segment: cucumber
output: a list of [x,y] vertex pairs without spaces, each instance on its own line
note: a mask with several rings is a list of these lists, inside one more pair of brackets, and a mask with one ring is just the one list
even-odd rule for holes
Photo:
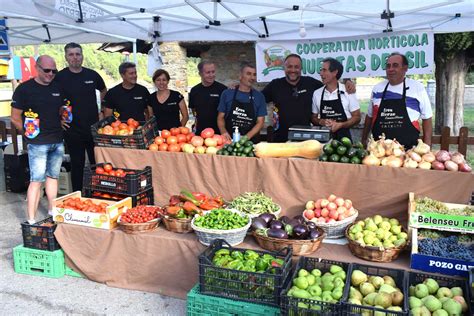
[[357,156],[355,156],[351,158],[350,163],[355,164],[361,164],[361,159]]
[[365,158],[368,154],[368,152],[366,150],[362,149],[358,149],[357,156],[360,160],[361,159]]
[[350,158],[355,157],[357,155],[358,151],[359,150],[355,148],[351,148],[347,151],[346,155]]
[[341,157],[337,154],[332,154],[331,156],[330,154],[329,161],[332,162],[339,162],[340,158]]
[[347,147],[343,146],[345,145],[340,145],[342,146],[337,147],[336,152],[338,155],[343,156],[347,151]]
[[324,145],[323,150],[325,154],[330,155],[334,153],[334,149],[332,147],[330,143],[328,143]]
[[344,156],[340,158],[339,162],[344,163],[348,163],[350,162],[350,158],[346,156]]
[[352,147],[352,143],[351,139],[347,137],[342,137],[344,138],[340,138],[342,139],[340,140],[343,145],[348,148],[351,148]]
[[324,153],[324,154],[321,155],[319,159],[321,161],[325,161],[325,162],[329,160],[329,156],[328,155]]
[[337,149],[338,147],[342,145],[342,143],[337,140],[332,140],[331,143],[331,147],[332,145],[333,149]]

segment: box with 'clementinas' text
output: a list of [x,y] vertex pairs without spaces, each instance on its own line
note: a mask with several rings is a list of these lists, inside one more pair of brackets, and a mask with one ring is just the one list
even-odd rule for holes
[[65,223],[85,226],[103,229],[112,229],[116,227],[118,217],[128,208],[132,208],[132,201],[130,197],[124,199],[117,202],[90,198],[82,198],[80,190],[53,200],[53,218],[55,222]]

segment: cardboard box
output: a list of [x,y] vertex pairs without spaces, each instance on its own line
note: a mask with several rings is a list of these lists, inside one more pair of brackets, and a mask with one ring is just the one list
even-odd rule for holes
[[116,227],[118,217],[127,209],[132,207],[132,199],[129,197],[117,202],[91,198],[83,198],[85,199],[89,199],[96,203],[106,203],[109,205],[106,209],[106,213],[96,213],[56,207],[57,205],[62,203],[66,199],[76,197],[81,197],[81,191],[77,191],[58,198],[53,201],[53,218],[55,222],[66,223],[91,227],[103,229],[112,229]]

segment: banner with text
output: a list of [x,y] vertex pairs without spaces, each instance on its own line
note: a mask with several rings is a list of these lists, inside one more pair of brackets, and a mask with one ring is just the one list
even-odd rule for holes
[[385,65],[387,57],[393,52],[400,52],[408,58],[409,66],[408,75],[415,74],[433,74],[434,54],[434,37],[432,32],[396,32],[383,34],[338,38],[327,38],[319,40],[263,41],[256,44],[256,54],[257,82],[267,82],[284,76],[283,64],[286,56],[293,53],[299,55],[302,59],[302,74],[318,78],[323,58],[332,57],[340,61],[344,67],[344,73],[342,78],[385,76]]

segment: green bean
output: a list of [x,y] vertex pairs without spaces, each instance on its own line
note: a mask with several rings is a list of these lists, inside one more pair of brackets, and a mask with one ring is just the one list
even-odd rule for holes
[[229,205],[229,208],[233,208],[245,213],[258,215],[265,213],[274,213],[279,210],[279,206],[273,202],[271,198],[266,196],[263,192],[246,192],[236,197]]

